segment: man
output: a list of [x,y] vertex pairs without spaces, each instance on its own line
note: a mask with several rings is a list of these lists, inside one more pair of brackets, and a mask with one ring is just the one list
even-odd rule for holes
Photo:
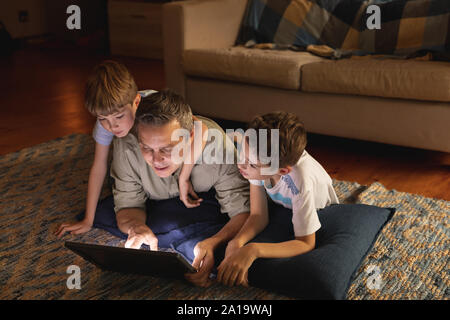
[[[190,134],[189,145],[193,143],[193,116],[189,105],[185,103],[182,97],[169,90],[164,90],[142,99],[141,103],[136,113],[135,126],[135,133],[114,141],[114,154],[111,172],[114,182],[113,191],[117,224],[119,229],[128,236],[125,247],[138,248],[143,244],[149,245],[152,250],[157,250],[159,240],[147,224],[146,202],[148,198],[158,200],[176,198],[179,193],[177,180],[182,164],[172,158],[172,151],[180,142],[171,140],[172,135],[176,130],[185,129]],[[212,164],[200,163],[195,165],[191,174],[191,181],[195,192],[204,192],[214,188],[221,213],[227,213],[230,219],[217,233],[197,243],[194,250],[193,266],[199,271],[194,274],[187,274],[186,279],[199,286],[208,286],[210,273],[214,265],[214,250],[222,245],[226,245],[238,232],[247,219],[249,212],[249,183],[240,175],[236,164]],[[224,140],[227,141],[224,133],[216,123],[204,117],[198,117],[210,129],[221,130]],[[204,153],[209,144],[219,142],[215,139],[207,142]],[[227,246],[227,255],[235,249]],[[186,158],[189,154],[185,152],[180,156]],[[152,214],[150,209],[149,216],[150,220]],[[224,147],[228,144],[223,142]]]

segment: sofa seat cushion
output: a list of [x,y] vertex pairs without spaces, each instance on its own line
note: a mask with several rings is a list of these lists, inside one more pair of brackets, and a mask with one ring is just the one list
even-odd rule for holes
[[450,62],[390,59],[343,59],[345,60],[329,61],[307,64],[302,67],[302,77],[301,90],[307,92],[316,92],[372,96],[450,102]]
[[228,47],[230,48],[202,49],[194,49],[186,50],[183,55],[183,69],[187,75],[240,82],[296,90],[300,89],[301,77],[301,67],[308,63],[326,60],[306,52],[297,52],[286,50],[276,50],[250,49],[242,47]]

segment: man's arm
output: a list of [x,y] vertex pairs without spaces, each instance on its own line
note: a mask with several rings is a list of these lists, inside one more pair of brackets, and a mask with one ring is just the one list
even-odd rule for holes
[[145,244],[149,245],[151,250],[158,251],[158,240],[152,231],[146,224],[146,215],[145,211],[139,208],[127,208],[119,211],[116,215],[117,223],[120,230],[125,233],[128,234],[128,238],[125,244],[125,248],[140,249],[141,245]]
[[139,249],[143,243],[149,245],[152,250],[157,250],[157,238],[146,224],[145,202],[147,197],[144,191],[138,171],[139,165],[136,158],[134,158],[132,152],[130,159],[125,151],[126,144],[121,141],[115,141],[113,160],[111,168],[111,175],[114,179],[113,191],[115,206],[117,224],[119,229],[124,233],[128,234],[128,239],[124,247]]
[[141,225],[145,225],[146,219],[146,215],[145,211],[140,208],[127,208],[121,210],[116,213],[117,224],[120,230],[124,233],[129,234],[130,229]]
[[216,192],[216,196],[221,208],[221,212],[226,212],[230,218],[237,214],[245,212],[250,213],[250,195],[249,182],[241,176],[236,165],[232,164],[223,164],[218,166],[217,178],[213,186]]
[[[140,152],[139,149],[133,151],[131,144],[133,142],[132,138],[122,138],[130,140],[127,142],[117,139],[114,140],[113,157],[111,168],[111,177],[115,180],[112,188],[114,199],[114,210],[117,213],[123,209],[132,208],[137,208],[145,210],[145,203],[147,196],[142,185],[139,169],[140,165],[137,157],[136,152]],[[136,142],[136,149],[137,147],[137,140]]]

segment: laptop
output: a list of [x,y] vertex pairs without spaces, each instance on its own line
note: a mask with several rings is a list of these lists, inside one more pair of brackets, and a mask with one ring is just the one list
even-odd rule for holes
[[64,246],[71,250],[89,262],[99,267],[104,270],[119,272],[129,274],[136,274],[154,276],[158,277],[183,278],[185,273],[192,272],[196,272],[196,269],[178,252],[142,250],[132,249],[100,245],[66,241]]

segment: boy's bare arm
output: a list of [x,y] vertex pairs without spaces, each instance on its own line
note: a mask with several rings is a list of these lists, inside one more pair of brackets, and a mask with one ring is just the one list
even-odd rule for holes
[[96,209],[101,191],[107,171],[107,162],[109,150],[109,146],[102,145],[96,142],[94,161],[90,171],[88,183],[88,187],[86,205],[86,214],[84,219],[92,224],[94,220],[95,214]]
[[313,234],[301,237],[297,237],[293,240],[277,243],[251,243],[247,244],[252,248],[250,250],[255,257],[256,258],[287,258],[306,253],[314,249],[315,245],[315,232]]
[[199,206],[203,199],[199,198],[194,189],[190,181],[190,177],[194,164],[188,164],[184,163],[181,170],[178,183],[179,187],[179,194],[180,200],[184,203],[187,208],[191,208]]
[[96,142],[94,159],[93,164],[90,170],[88,182],[88,188],[86,200],[86,212],[83,221],[71,223],[64,223],[60,225],[55,233],[55,234],[59,239],[65,232],[69,232],[72,234],[80,234],[89,231],[93,224],[97,205],[106,174],[107,170],[107,162],[109,150],[109,146],[102,145]]
[[230,244],[236,246],[236,248],[240,248],[262,231],[266,227],[268,223],[268,207],[265,189],[263,186],[257,186],[250,183],[250,213],[249,217],[239,232]]
[[[201,155],[204,148],[206,144],[207,140],[202,138],[206,135],[207,137],[208,127],[201,121],[201,132],[195,132],[199,129],[194,124],[194,139],[189,150],[189,153],[186,158],[190,161],[184,161],[179,177],[179,186],[180,198],[186,206],[186,207],[191,208],[199,206],[201,201],[195,192],[190,181],[190,176],[193,168],[196,162]],[[198,139],[201,139],[201,146],[200,150],[196,150],[196,144],[198,144]],[[194,116],[194,121],[200,121]],[[188,198],[191,194],[192,199]]]
[[249,243],[241,248],[234,254],[227,258],[219,265],[218,270],[217,280],[222,283],[229,286],[238,285],[248,286],[248,270],[253,263],[258,258],[287,258],[305,253],[313,249],[315,244],[315,233],[304,237],[298,237],[294,240],[277,243]]

